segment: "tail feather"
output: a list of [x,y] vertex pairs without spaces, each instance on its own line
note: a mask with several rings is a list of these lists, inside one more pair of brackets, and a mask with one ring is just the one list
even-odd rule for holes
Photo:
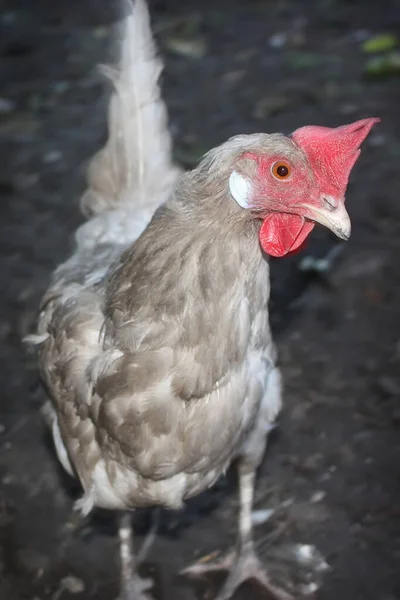
[[156,49],[151,30],[149,14],[145,0],[128,1],[131,6],[131,14],[125,20],[120,60],[118,68],[104,67],[104,71],[113,83],[114,89],[110,102],[108,119],[109,137],[103,149],[95,155],[90,164],[88,174],[88,188],[83,197],[81,203],[83,213],[89,216],[115,208],[145,208],[162,203],[166,199],[180,171],[173,163],[171,153],[172,144],[167,122],[167,111],[161,96],[158,80],[163,66],[156,54]]

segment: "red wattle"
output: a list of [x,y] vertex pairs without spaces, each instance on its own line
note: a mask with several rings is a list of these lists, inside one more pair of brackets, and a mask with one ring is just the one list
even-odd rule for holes
[[302,217],[286,213],[271,213],[263,221],[259,234],[259,238],[262,249],[268,254],[274,257],[281,257],[300,249],[300,248],[312,230],[315,224],[311,221],[307,221]]

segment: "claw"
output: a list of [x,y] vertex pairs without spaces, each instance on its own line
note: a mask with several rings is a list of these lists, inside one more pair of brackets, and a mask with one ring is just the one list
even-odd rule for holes
[[285,591],[273,585],[259,560],[251,548],[238,553],[233,551],[228,553],[219,559],[213,561],[220,553],[217,551],[199,559],[196,563],[187,567],[180,572],[183,575],[194,577],[198,577],[222,571],[229,571],[228,576],[223,586],[215,600],[227,600],[231,598],[237,588],[243,583],[248,580],[256,580],[259,585],[265,589],[270,598],[277,600],[294,600],[293,596],[289,594]]

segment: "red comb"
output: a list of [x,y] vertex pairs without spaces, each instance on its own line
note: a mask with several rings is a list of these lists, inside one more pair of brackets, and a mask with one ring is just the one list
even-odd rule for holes
[[292,138],[295,142],[306,154],[311,165],[316,168],[320,176],[329,180],[344,192],[347,185],[350,173],[360,153],[359,147],[369,133],[373,125],[381,120],[377,118],[366,118],[353,123],[335,128],[330,128],[318,126],[306,126],[298,129],[292,134]]

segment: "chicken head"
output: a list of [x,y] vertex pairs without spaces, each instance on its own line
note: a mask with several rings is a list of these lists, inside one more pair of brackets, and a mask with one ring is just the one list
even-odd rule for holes
[[259,236],[262,249],[271,256],[280,257],[297,250],[304,242],[316,223],[326,226],[340,238],[348,240],[351,230],[350,219],[345,207],[345,195],[350,173],[360,153],[359,147],[379,118],[369,118],[336,128],[309,126],[298,129],[289,137],[281,136],[274,140],[273,151],[246,151],[237,160],[229,178],[230,193],[240,207],[251,210],[262,221]]

